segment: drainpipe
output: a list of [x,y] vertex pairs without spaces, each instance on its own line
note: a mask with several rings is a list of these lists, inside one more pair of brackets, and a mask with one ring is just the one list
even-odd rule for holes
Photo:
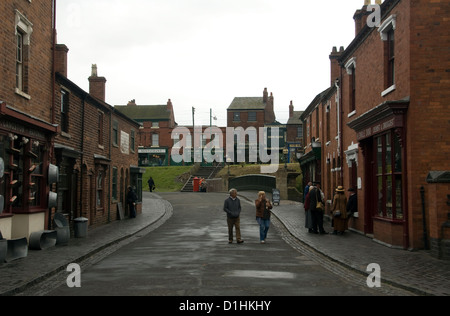
[[340,172],[339,170],[340,185],[343,185],[343,172],[342,167],[343,163],[342,136],[342,121],[343,121],[342,117],[343,113],[342,106],[342,98],[340,85],[342,84],[342,67],[340,70],[340,79],[335,81],[335,85],[337,89],[336,104],[337,102],[337,115],[338,143],[338,149],[337,149],[340,156],[340,166],[339,164]]
[[81,142],[80,146],[81,156],[81,160],[80,164],[81,166],[80,187],[80,212],[79,217],[83,217],[83,194],[84,174],[83,170],[84,158],[84,147],[85,127],[85,106],[87,95],[84,95],[82,101],[82,107],[81,120],[82,124],[81,129]]
[[428,238],[426,223],[426,218],[425,199],[425,188],[422,186],[420,190],[422,207],[423,231],[423,237],[425,251],[429,249]]
[[55,124],[56,117],[55,110],[55,102],[56,98],[55,98],[56,76],[55,72],[56,68],[56,43],[57,39],[56,32],[56,0],[52,0],[52,24],[53,22],[52,35],[52,97],[51,124]]

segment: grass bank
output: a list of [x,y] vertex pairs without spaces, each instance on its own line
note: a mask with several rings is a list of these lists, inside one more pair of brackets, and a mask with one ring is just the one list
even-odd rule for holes
[[192,167],[190,166],[185,167],[183,166],[173,166],[169,167],[148,167],[143,177],[143,191],[149,191],[148,185],[148,181],[151,176],[156,184],[156,192],[176,192],[180,191],[183,187],[185,183],[179,180],[182,175],[189,172]]

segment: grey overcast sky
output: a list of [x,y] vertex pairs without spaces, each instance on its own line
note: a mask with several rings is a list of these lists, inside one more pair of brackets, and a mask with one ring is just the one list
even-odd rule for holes
[[333,46],[348,46],[355,36],[353,14],[364,5],[364,0],[318,0],[312,1],[290,0],[62,0],[57,2],[57,20],[58,42],[69,47],[68,77],[87,92],[92,63],[98,65],[98,76],[107,77],[106,102],[112,105],[123,105],[135,98],[138,105],[150,105],[165,104],[170,97],[174,105],[176,122],[182,125],[192,124],[192,107],[196,107],[196,124],[209,125],[210,108],[218,119],[214,124],[226,126],[226,110],[235,97],[248,97],[261,96],[265,87],[274,94],[277,120],[286,124],[289,114],[289,104],[292,99],[296,111],[304,110],[318,93],[330,85],[330,70],[329,55]]

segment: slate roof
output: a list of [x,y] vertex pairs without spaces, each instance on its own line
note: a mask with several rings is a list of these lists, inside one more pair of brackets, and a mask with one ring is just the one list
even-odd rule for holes
[[303,122],[302,121],[300,117],[305,112],[301,111],[294,111],[294,113],[293,117],[288,119],[287,125],[302,125]]
[[263,97],[236,97],[231,104],[228,109],[229,111],[232,110],[265,110],[267,104],[263,102]]
[[133,119],[139,122],[146,121],[159,121],[170,120],[171,114],[169,110],[167,109],[167,105],[142,105],[144,106],[138,105],[140,106],[115,106],[115,109]]

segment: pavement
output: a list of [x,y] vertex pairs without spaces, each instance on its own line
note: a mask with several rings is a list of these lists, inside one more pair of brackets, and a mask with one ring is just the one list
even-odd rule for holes
[[[377,243],[365,236],[354,232],[347,232],[343,236],[329,235],[310,235],[304,227],[304,211],[303,204],[290,201],[283,201],[272,210],[275,216],[296,240],[300,241],[309,250],[345,268],[366,275],[371,273],[366,271],[369,264],[376,263],[381,267],[381,282],[409,291],[416,295],[427,295],[450,296],[450,262],[439,260],[430,256],[427,251],[409,251],[393,249]],[[81,263],[110,248],[119,247],[123,244],[138,239],[146,234],[162,225],[171,217],[173,209],[169,202],[162,199],[156,194],[144,192],[143,213],[135,219],[126,219],[122,221],[117,221],[89,231],[87,238],[77,239],[71,239],[67,246],[58,246],[42,251],[35,251],[29,250],[27,257],[13,262],[0,264],[0,296],[20,295],[33,287],[39,287],[40,283],[66,270],[70,263]],[[257,192],[240,192],[240,197],[251,202],[256,199]]]

